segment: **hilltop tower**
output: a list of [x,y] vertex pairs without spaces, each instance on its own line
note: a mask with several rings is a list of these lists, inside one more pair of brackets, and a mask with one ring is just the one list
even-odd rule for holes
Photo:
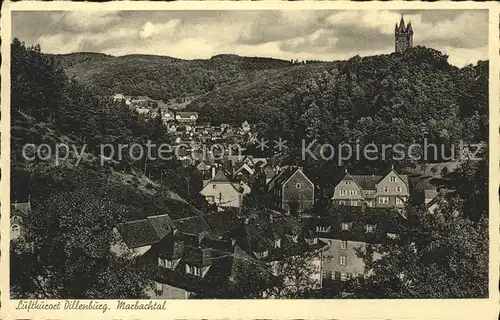
[[413,46],[413,31],[412,26],[410,21],[406,27],[403,16],[401,16],[400,24],[395,24],[395,52],[401,53]]

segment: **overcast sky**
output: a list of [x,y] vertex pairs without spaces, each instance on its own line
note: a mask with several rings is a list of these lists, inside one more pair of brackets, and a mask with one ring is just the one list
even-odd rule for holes
[[207,58],[217,54],[230,53],[247,56],[260,56],[293,59],[333,60],[346,59],[358,54],[364,56],[392,52],[394,48],[394,26],[404,12],[405,22],[411,21],[414,29],[414,44],[435,48],[449,55],[451,63],[460,66],[488,58],[488,10],[434,10],[379,11],[369,10],[316,10],[300,11],[294,10],[272,11],[51,11],[12,12],[13,36],[29,44],[40,43],[43,52],[55,53],[88,52],[98,52],[116,55],[123,55],[136,53],[166,55],[184,59]]

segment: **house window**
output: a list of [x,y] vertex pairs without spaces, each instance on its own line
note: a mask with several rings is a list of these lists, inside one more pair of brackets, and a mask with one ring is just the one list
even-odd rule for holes
[[383,191],[386,192],[388,192],[388,188],[386,185],[384,188],[383,186]]
[[316,229],[317,232],[328,232],[330,231],[330,227],[328,226],[317,226]]
[[372,225],[367,224],[366,227],[366,232],[369,233],[373,233],[374,231],[374,226]]
[[350,195],[356,195],[357,194],[357,190],[350,190]]
[[201,276],[201,268],[194,266],[193,266],[186,264],[186,273],[191,274],[198,276]]
[[346,184],[351,184],[353,182],[351,181],[345,181]]
[[388,204],[389,202],[389,198],[387,197],[379,197],[379,203],[382,204]]
[[346,264],[346,256],[340,256],[340,265],[345,266]]
[[16,238],[20,237],[20,226],[16,224],[11,226],[11,238],[14,239],[18,239]]
[[346,250],[347,248],[347,241],[341,241],[341,248],[342,250]]
[[344,230],[349,230],[349,223],[345,222],[342,222],[341,225],[341,229]]
[[396,198],[396,204],[403,204],[404,203],[401,198]]
[[395,176],[391,176],[390,178],[390,182],[395,182],[396,181],[396,177]]
[[213,189],[216,189],[216,184],[213,184]]
[[317,244],[317,238],[315,237],[311,239],[308,239],[307,241],[310,245],[315,244]]
[[369,207],[373,207],[373,201],[369,200],[368,202],[367,200],[367,206]]
[[174,267],[174,263],[175,264],[173,260],[171,260],[165,259],[165,267],[171,269],[175,268]]
[[347,281],[348,279],[347,273],[345,272],[341,272],[341,275],[340,280],[343,281]]
[[268,250],[264,250],[266,251],[256,252],[254,252],[256,257],[259,258],[264,258],[268,256]]
[[340,200],[339,203],[339,205],[345,205],[346,204],[344,200]]
[[357,206],[358,205],[358,201],[356,200],[351,200],[350,203],[351,206]]
[[347,195],[347,190],[341,189],[339,193],[341,196],[346,195]]
[[402,188],[401,187],[397,187],[396,190],[397,192],[401,192],[402,190]]
[[297,189],[300,189],[301,188],[301,184],[299,183],[297,183],[296,186]]

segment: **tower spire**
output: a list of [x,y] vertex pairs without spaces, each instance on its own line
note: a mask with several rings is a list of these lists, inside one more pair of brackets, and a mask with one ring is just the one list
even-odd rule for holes
[[400,32],[404,32],[406,28],[405,26],[404,17],[402,13],[401,16],[399,27],[399,30]]
[[395,51],[401,53],[407,49],[411,48],[413,45],[413,31],[412,27],[411,22],[405,25],[404,16],[405,15],[401,14],[401,18],[399,24],[400,25],[396,24],[395,33]]

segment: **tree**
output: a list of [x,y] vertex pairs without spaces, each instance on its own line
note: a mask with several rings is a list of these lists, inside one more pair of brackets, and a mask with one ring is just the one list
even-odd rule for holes
[[69,192],[59,192],[38,202],[26,220],[26,236],[18,242],[14,242],[11,248],[11,295],[20,298],[96,298],[100,299],[115,298],[144,298],[146,289],[150,286],[148,269],[136,258],[126,255],[118,256],[109,249],[114,242],[113,226],[126,215],[128,208],[103,197],[96,196],[90,189],[79,189]]
[[276,261],[272,263],[273,274],[275,277],[275,284],[266,291],[266,295],[272,298],[296,298],[310,291],[310,290],[318,288],[320,284],[319,281],[320,272],[319,267],[319,262],[321,258],[321,251],[311,251],[287,257],[282,260]]
[[455,198],[442,205],[432,214],[426,214],[425,208],[421,207],[408,208],[407,217],[400,231],[398,239],[374,246],[373,250],[376,254],[367,253],[364,257],[366,265],[369,269],[365,285],[358,288],[356,292],[357,297],[372,298],[478,298],[486,297],[488,293],[488,252],[487,219],[478,224],[473,223],[461,212],[462,206],[462,200]]

